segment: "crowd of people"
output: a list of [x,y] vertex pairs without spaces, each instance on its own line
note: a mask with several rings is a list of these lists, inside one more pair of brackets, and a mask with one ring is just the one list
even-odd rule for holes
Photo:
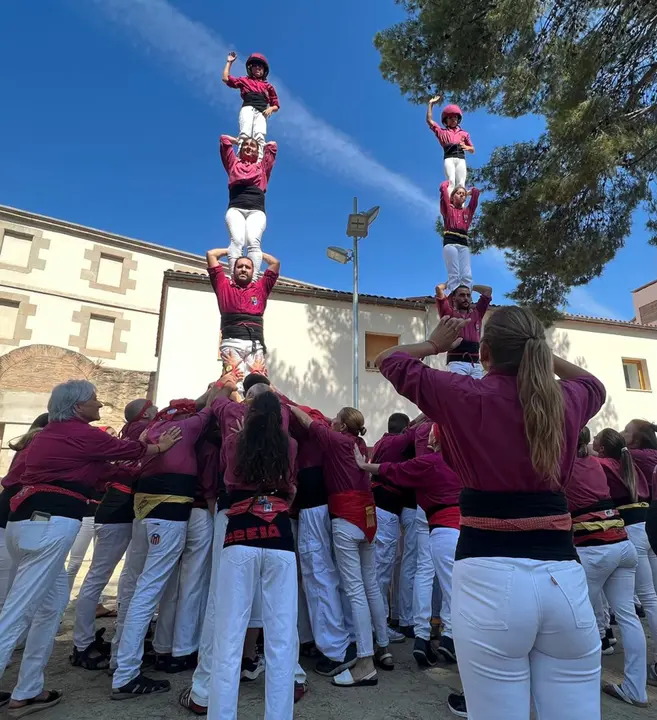
[[[194,669],[192,684],[181,692],[177,703],[191,713],[217,720],[236,719],[240,683],[265,675],[265,718],[288,720],[309,686],[299,658],[313,658],[314,671],[338,688],[373,686],[396,665],[391,646],[410,639],[420,669],[444,662],[457,666],[465,692],[448,696],[449,711],[474,720],[528,720],[532,701],[538,717],[563,720],[600,717],[600,691],[634,707],[648,705],[647,685],[657,686],[657,656],[649,656],[637,605],[646,616],[653,644],[657,636],[657,425],[637,418],[621,431],[607,427],[592,437],[587,426],[605,403],[605,387],[591,373],[551,354],[542,324],[525,308],[500,307],[482,324],[493,295],[490,286],[472,286],[467,235],[479,194],[465,189],[465,152],[475,151],[456,105],[444,108],[441,129],[432,119],[430,104],[426,119],[445,149],[446,182],[441,186],[448,282],[435,287],[440,323],[425,341],[388,348],[375,360],[382,377],[421,411],[413,420],[398,411],[388,419],[388,431],[369,449],[363,413],[345,406],[333,416],[277,390],[267,376],[264,313],[281,264],[260,249],[266,188],[277,150],[266,140],[267,118],[279,109],[263,55],[249,57],[246,77],[232,78],[230,53],[222,80],[243,94],[238,137],[221,136],[221,155],[230,179],[229,248],[208,251],[208,271],[221,314],[221,377],[195,398],[176,399],[160,410],[144,397],[128,402],[121,432],[99,425],[102,403],[90,381],[74,379],[54,387],[45,412],[10,447],[15,452],[0,494],[0,680],[18,645],[24,645],[16,687],[0,694],[10,716],[18,718],[59,704],[63,693],[45,687],[44,673],[81,562],[93,536],[93,558],[77,597],[70,665],[81,670],[111,674],[111,699],[119,701],[170,691],[170,681],[149,675],[148,667],[170,674]],[[601,684],[601,655],[613,652],[617,626],[625,652],[623,682]],[[103,591],[122,560],[116,611],[104,606]],[[110,642],[95,621],[115,614],[117,624]],[[424,360],[445,354],[446,370],[434,369]]]

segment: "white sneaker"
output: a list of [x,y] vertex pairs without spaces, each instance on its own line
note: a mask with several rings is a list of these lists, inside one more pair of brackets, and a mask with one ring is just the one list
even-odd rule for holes
[[390,643],[401,643],[405,642],[406,636],[399,632],[394,629],[395,628],[387,627],[388,638]]

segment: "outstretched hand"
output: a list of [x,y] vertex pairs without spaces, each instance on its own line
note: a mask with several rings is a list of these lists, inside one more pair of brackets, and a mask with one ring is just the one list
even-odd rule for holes
[[165,452],[182,439],[182,430],[177,426],[174,427],[169,429],[161,435],[158,440],[158,444],[161,452]]
[[360,451],[357,445],[354,443],[354,454],[355,460],[358,466],[361,470],[365,468],[367,461]]
[[453,317],[444,316],[429,337],[429,342],[435,346],[437,353],[443,353],[455,348],[462,342],[463,338],[459,336],[462,330],[472,320]]
[[440,103],[442,99],[442,96],[438,94],[430,99],[429,104],[433,106],[434,105]]
[[227,62],[233,63],[237,58],[237,53],[233,51],[230,51],[227,57]]
[[271,106],[268,106],[262,113],[265,118],[269,118],[275,111],[275,107]]

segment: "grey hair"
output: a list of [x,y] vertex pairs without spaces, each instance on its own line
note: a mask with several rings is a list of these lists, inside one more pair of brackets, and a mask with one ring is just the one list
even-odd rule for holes
[[271,387],[264,383],[256,383],[250,387],[246,394],[245,399],[253,399],[258,396],[266,392],[271,392]]
[[86,380],[70,380],[57,386],[52,391],[48,404],[48,412],[49,422],[65,421],[76,417],[76,405],[89,401],[96,392],[96,387],[90,382]]

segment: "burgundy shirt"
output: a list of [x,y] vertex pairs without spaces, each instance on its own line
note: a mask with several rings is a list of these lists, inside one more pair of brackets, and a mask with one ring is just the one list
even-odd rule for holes
[[109,480],[113,474],[121,475],[126,472],[118,466],[107,465],[111,462],[137,460],[143,457],[146,451],[146,444],[136,441],[117,438],[77,418],[58,422],[52,421],[34,437],[27,449],[26,466],[21,481],[24,486],[45,483],[71,482],[95,487],[100,480]]
[[[321,447],[311,436],[309,432],[296,418],[291,412],[289,418],[289,431],[298,444],[298,453],[297,462],[298,470],[317,467],[323,466],[324,453]],[[291,400],[281,393],[279,393],[280,401],[286,405],[292,405],[298,407],[308,414],[312,419],[325,424],[330,427],[330,420],[318,410],[305,406],[299,405]]]
[[430,127],[436,137],[443,148],[453,145],[459,145],[462,141],[469,146],[473,146],[469,133],[459,127],[453,128],[449,128],[441,127],[438,123],[433,123]]
[[267,144],[264,148],[262,160],[257,162],[247,162],[240,159],[233,150],[233,146],[227,135],[222,135],[220,139],[220,155],[225,169],[228,175],[228,184],[229,188],[235,185],[255,186],[264,192],[266,192],[271,173],[276,160],[277,146]]
[[431,428],[431,422],[425,421],[416,426],[415,431],[415,436],[414,440],[415,446],[415,456],[418,457],[435,452],[428,445]]
[[611,497],[605,473],[595,456],[588,456],[581,458],[576,456],[571,475],[564,485],[564,489],[568,503],[568,510],[572,512],[588,508],[603,500],[607,500]]
[[20,485],[21,479],[26,466],[26,458],[28,446],[19,451],[16,451],[12,459],[10,466],[6,475],[3,479],[1,485],[6,489],[15,486]]
[[[503,374],[492,369],[483,379],[477,380],[470,377],[430,368],[421,361],[396,351],[381,363],[380,371],[402,395],[417,405],[428,417],[440,424],[442,449],[445,459],[461,479],[464,487],[482,491],[513,492],[546,492],[552,490],[550,479],[536,473],[532,465],[518,393],[516,376]],[[567,480],[573,467],[580,430],[602,407],[606,394],[603,384],[593,376],[559,381],[564,400],[564,440],[561,464],[561,485]]]
[[[249,407],[242,403],[236,403],[225,397],[219,396],[213,404],[212,409],[218,422],[222,439],[221,457],[224,473],[224,483],[227,491],[236,490],[256,490],[257,488],[247,483],[236,473],[238,433],[234,432],[237,421],[243,419]],[[281,489],[283,493],[287,492],[291,501],[296,491],[297,443],[293,438],[289,438],[289,471],[286,487]],[[283,416],[282,428],[287,432],[289,421],[289,409]]]
[[177,426],[182,432],[182,437],[175,445],[166,452],[150,456],[142,462],[141,477],[151,477],[157,475],[168,474],[197,475],[198,471],[197,459],[195,446],[200,436],[205,430],[212,415],[212,408],[205,408],[199,412],[180,420],[175,419],[158,422],[149,429],[146,442],[155,444],[164,432]]
[[320,446],[324,453],[324,481],[328,495],[354,490],[359,491],[371,491],[370,475],[357,466],[354,454],[354,445],[357,445],[362,455],[367,457],[367,446],[361,437],[357,438],[350,434],[344,434],[333,430],[324,423],[314,420],[308,429],[311,436]]
[[419,457],[399,463],[393,463],[385,462],[380,465],[378,474],[390,481],[396,486],[415,490],[418,505],[426,512],[437,505],[444,505],[453,506],[458,505],[462,484],[458,476],[446,463],[439,452],[430,452]]
[[220,313],[225,314],[247,314],[257,316],[263,316],[267,304],[267,300],[279,276],[269,269],[257,280],[244,287],[238,286],[233,280],[226,277],[221,266],[208,268],[208,274],[218,302]]
[[219,493],[218,481],[220,454],[219,448],[213,443],[205,439],[197,450],[198,478],[198,485],[201,496],[207,500],[217,498]]
[[[604,471],[611,497],[615,502],[623,504],[632,502],[628,496],[628,491],[623,481],[622,477],[621,462],[615,459],[604,457],[597,457],[596,459]],[[639,502],[647,502],[650,498],[650,490],[648,481],[639,468],[635,464],[637,498]]]
[[472,193],[469,201],[461,207],[457,208],[452,204],[448,187],[448,181],[444,181],[440,186],[440,211],[442,215],[444,223],[444,230],[463,234],[467,235],[477,207],[480,191],[476,188],[472,188]]
[[[445,296],[441,299],[436,298],[436,304],[439,316],[455,317],[465,319],[470,319],[470,323],[466,324],[459,333],[459,337],[463,338],[464,341],[469,341],[479,343],[480,339],[484,316],[491,302],[492,298],[482,294],[476,303],[470,306],[468,311],[456,310],[449,298]],[[459,352],[458,345],[453,352]]]
[[629,449],[635,465],[644,475],[649,486],[652,485],[652,499],[657,501],[657,480],[654,476],[654,471],[657,466],[657,450],[648,448],[646,449]]
[[371,453],[371,462],[376,464],[385,463],[400,463],[410,459],[409,453],[414,453],[415,427],[409,428],[398,434],[385,433],[374,446]]
[[247,76],[239,77],[229,76],[228,80],[226,84],[228,87],[240,90],[241,97],[243,98],[250,93],[256,93],[264,95],[267,99],[270,106],[275,107],[280,107],[278,96],[273,85],[265,80],[253,78]]
[[143,419],[125,424],[119,433],[120,437],[131,440],[137,441],[142,433],[149,425],[151,421],[146,419]]

